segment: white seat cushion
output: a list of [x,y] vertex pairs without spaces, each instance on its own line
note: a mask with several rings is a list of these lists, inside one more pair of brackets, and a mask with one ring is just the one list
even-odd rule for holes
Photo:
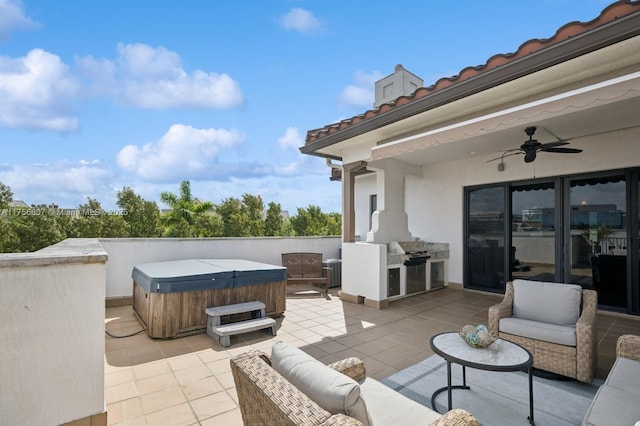
[[387,386],[371,378],[368,377],[360,382],[361,396],[364,401],[367,408],[372,425],[400,425],[404,426],[417,425],[425,426],[430,424],[441,417],[440,414],[406,397]]
[[571,326],[564,326],[537,321],[511,317],[499,319],[499,331],[506,333],[529,338],[562,345],[576,347],[577,343],[576,333],[576,329],[575,325]]
[[606,384],[601,385],[595,396],[593,401],[588,410],[583,421],[583,426],[624,426],[633,425],[640,417],[639,400],[637,394],[631,394],[625,391]]
[[640,403],[640,388],[639,384],[640,376],[640,361],[637,361],[622,357],[617,357],[615,362],[604,384],[610,385],[628,393],[635,395]]
[[324,364],[309,355],[298,348],[283,342],[276,342],[272,348],[271,360],[273,368],[298,389],[321,407],[333,414],[341,413],[355,418],[366,425],[370,424],[366,405],[360,396],[361,390],[356,381]]
[[513,317],[560,325],[575,325],[580,314],[582,291],[581,286],[572,284],[555,283],[514,279],[513,284],[514,291],[513,312]]

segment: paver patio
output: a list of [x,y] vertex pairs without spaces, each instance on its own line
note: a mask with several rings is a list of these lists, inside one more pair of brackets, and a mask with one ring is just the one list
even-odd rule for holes
[[[231,346],[224,348],[204,333],[173,340],[150,339],[145,333],[120,339],[105,336],[105,396],[107,403],[109,425],[242,425],[229,363],[230,358],[249,349],[258,349],[269,353],[274,341],[281,340],[294,344],[326,364],[350,356],[357,356],[365,362],[368,375],[381,379],[432,355],[428,342],[431,336],[439,332],[455,330],[468,323],[487,323],[487,308],[503,299],[498,295],[447,288],[395,301],[382,310],[342,301],[337,296],[337,289],[330,289],[330,300],[320,297],[288,297],[285,314],[277,319],[278,333],[275,337],[260,331],[232,337]],[[615,359],[615,343],[618,336],[627,333],[639,334],[640,318],[603,313],[598,315],[598,350],[597,377],[605,378]],[[106,309],[106,330],[115,335],[126,335],[142,329],[130,306]]]

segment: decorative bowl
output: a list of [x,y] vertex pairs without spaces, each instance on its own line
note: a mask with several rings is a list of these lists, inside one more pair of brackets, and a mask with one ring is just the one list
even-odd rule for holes
[[489,332],[486,326],[482,324],[476,326],[469,324],[463,326],[459,333],[460,337],[471,347],[480,349],[489,347],[491,344],[497,340],[496,337],[492,336]]

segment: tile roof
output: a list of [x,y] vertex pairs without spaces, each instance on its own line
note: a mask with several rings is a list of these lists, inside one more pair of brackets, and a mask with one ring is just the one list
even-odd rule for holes
[[608,6],[593,20],[586,22],[572,21],[560,27],[552,37],[545,39],[532,39],[525,42],[513,53],[497,54],[489,58],[484,65],[466,67],[457,75],[451,77],[439,79],[436,83],[428,87],[420,87],[411,95],[398,97],[395,101],[383,104],[376,108],[350,118],[316,129],[309,130],[306,137],[305,146],[358,124],[367,121],[444,89],[473,78],[521,58],[582,34],[640,10],[640,0],[614,2]]

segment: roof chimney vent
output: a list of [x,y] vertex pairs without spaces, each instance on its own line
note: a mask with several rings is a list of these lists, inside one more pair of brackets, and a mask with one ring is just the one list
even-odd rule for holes
[[407,96],[412,94],[419,88],[423,86],[423,80],[405,69],[401,64],[395,65],[394,73],[388,76],[383,78],[375,83],[375,97],[374,108],[377,108],[381,105],[393,101],[402,96]]

